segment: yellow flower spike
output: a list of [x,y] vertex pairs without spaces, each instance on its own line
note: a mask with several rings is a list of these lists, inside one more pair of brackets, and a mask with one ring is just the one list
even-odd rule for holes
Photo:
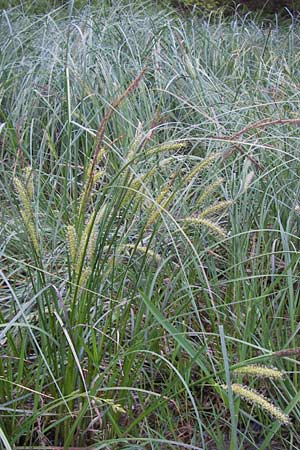
[[95,218],[96,214],[95,209],[91,214],[89,219],[82,233],[81,237],[79,241],[79,248],[77,254],[77,259],[75,269],[76,274],[78,274],[82,267],[87,254],[88,254],[88,246],[92,233],[92,228],[94,225]]
[[34,248],[36,253],[39,255],[40,251],[39,246],[37,235],[34,223],[31,218],[31,217],[27,215],[26,210],[22,210],[20,211],[26,230]]
[[221,237],[224,238],[226,237],[226,234],[224,230],[216,224],[206,219],[202,219],[197,217],[189,217],[182,220],[183,224],[188,225],[201,225],[207,227],[212,233]]
[[104,173],[104,171],[99,170],[101,171],[96,172],[94,176],[94,184],[96,184],[100,179],[101,178],[103,177]]
[[27,190],[21,181],[16,177],[15,177],[13,181],[14,183],[15,189],[17,193],[22,207],[20,210],[21,215],[25,228],[35,250],[38,255],[40,252],[38,240],[34,218],[31,205],[31,199],[29,194]]
[[[105,212],[106,206],[106,204],[104,204],[97,213],[93,225],[91,221],[90,227],[92,225],[93,227],[90,234],[89,239],[87,250],[87,257],[90,262],[92,260],[95,253],[97,240],[99,232],[99,225],[102,218]],[[93,215],[93,213],[91,217],[92,219]]]
[[[251,404],[260,408],[266,412],[274,418],[280,422],[285,425],[289,425],[291,422],[289,416],[284,413],[281,409],[277,407],[262,395],[253,389],[248,388],[248,387],[237,384],[232,384],[231,387],[233,393],[239,396]],[[228,387],[225,385],[220,386],[227,391]]]
[[275,368],[270,368],[265,366],[253,365],[247,365],[249,366],[244,366],[233,370],[233,374],[238,375],[245,375],[256,376],[262,378],[267,378],[271,379],[282,380],[284,377],[284,373],[279,370]]
[[87,280],[91,273],[91,269],[88,267],[87,267],[82,271],[78,284],[79,288],[81,288],[85,287]]
[[24,212],[27,217],[31,219],[32,217],[31,201],[28,193],[22,182],[18,179],[20,178],[15,177],[13,181],[14,181],[14,185],[20,201],[22,205]]
[[66,234],[67,244],[69,255],[73,269],[75,264],[77,252],[77,248],[78,246],[76,232],[74,226],[70,225],[68,226],[67,227]]
[[228,208],[234,202],[231,200],[227,200],[229,201],[221,201],[212,205],[208,207],[198,215],[199,220],[200,219],[204,218],[209,215],[212,215],[220,211]]
[[25,177],[25,188],[31,201],[32,201],[33,197],[34,190],[33,179],[33,175],[32,168],[29,166],[28,166],[24,169]]

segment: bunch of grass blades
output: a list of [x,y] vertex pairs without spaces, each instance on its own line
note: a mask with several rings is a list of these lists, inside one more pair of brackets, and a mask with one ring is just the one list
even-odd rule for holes
[[[189,142],[177,141],[150,146],[149,131],[144,132],[138,127],[133,141],[124,156],[105,137],[104,132],[113,111],[108,106],[95,134],[80,132],[77,139],[81,142],[88,140],[87,148],[93,148],[92,153],[70,155],[62,163],[54,153],[45,154],[42,168],[28,167],[13,180],[23,228],[18,257],[14,251],[20,235],[15,233],[6,247],[5,258],[15,267],[14,272],[22,271],[24,281],[18,287],[11,281],[12,274],[2,275],[12,297],[20,308],[12,317],[10,307],[5,314],[7,326],[1,334],[8,358],[1,362],[1,374],[4,383],[3,394],[7,405],[14,404],[16,419],[23,421],[17,432],[9,409],[3,420],[5,434],[13,437],[12,442],[25,445],[46,440],[53,445],[80,445],[110,438],[132,428],[133,413],[136,426],[145,421],[145,412],[138,410],[143,404],[148,416],[170,393],[156,392],[155,386],[149,383],[149,376],[154,377],[151,359],[159,357],[161,340],[165,333],[164,327],[155,327],[144,303],[139,300],[140,289],[149,296],[151,289],[160,303],[160,283],[175,269],[174,289],[188,277],[189,255],[194,254],[193,263],[199,268],[199,253],[204,241],[194,245],[190,240],[199,234],[225,237],[225,231],[208,217],[220,218],[219,214],[230,206],[230,201],[221,201],[206,206],[198,213],[190,230],[183,229],[193,221],[187,214],[210,201],[214,190],[220,187],[221,179],[199,193],[199,184],[207,168],[216,163],[220,155],[216,153],[203,158],[190,156],[188,152]],[[141,81],[141,73],[112,104],[116,110]],[[21,307],[20,292],[27,299]],[[143,336],[143,329],[148,330],[146,343]],[[27,378],[34,370],[36,379]],[[125,428],[120,424],[130,419]],[[16,355],[22,355],[22,365]],[[22,410],[31,412],[23,416]]]

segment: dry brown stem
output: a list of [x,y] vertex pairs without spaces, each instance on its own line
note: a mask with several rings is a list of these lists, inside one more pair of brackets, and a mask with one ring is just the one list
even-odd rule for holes
[[112,101],[112,102],[106,109],[103,117],[99,124],[96,135],[96,143],[90,175],[88,182],[87,191],[87,197],[88,197],[92,188],[93,184],[94,174],[97,163],[97,159],[100,151],[103,144],[103,140],[106,127],[109,120],[112,115],[126,97],[128,97],[131,93],[138,85],[146,70],[145,67],[130,84],[122,94],[118,97]]
[[[210,139],[230,141],[234,143],[233,144],[231,150],[229,153],[230,154],[237,150],[242,154],[244,154],[243,150],[239,144],[239,142],[233,142],[238,139],[245,133],[252,130],[256,129],[262,129],[269,126],[274,125],[283,125],[285,124],[300,125],[300,119],[296,118],[294,119],[274,119],[276,120],[265,119],[258,121],[247,126],[230,136],[209,136]],[[249,160],[259,169],[262,169],[261,165],[255,159],[248,155],[246,155]]]

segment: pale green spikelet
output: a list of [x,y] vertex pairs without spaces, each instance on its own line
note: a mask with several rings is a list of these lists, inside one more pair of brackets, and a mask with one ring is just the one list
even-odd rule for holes
[[87,256],[88,247],[88,243],[90,238],[96,215],[96,211],[94,210],[91,214],[89,219],[82,233],[81,237],[79,241],[79,247],[77,257],[77,261],[75,269],[75,272],[78,274],[82,267],[86,256]]
[[14,183],[15,189],[18,195],[21,205],[22,206],[20,210],[21,216],[23,220],[24,225],[29,237],[36,252],[38,254],[40,253],[37,235],[35,223],[33,214],[31,206],[31,200],[29,194],[21,181],[16,177],[15,177],[13,181]]
[[76,258],[78,245],[76,233],[75,229],[73,225],[68,225],[66,230],[66,234],[67,246],[70,260],[73,268],[74,268],[76,262]]
[[223,238],[227,237],[225,232],[221,227],[214,223],[208,220],[203,218],[193,217],[188,217],[182,220],[183,224],[188,225],[200,225],[204,226],[209,229],[212,233],[221,237]]
[[262,378],[267,378],[271,379],[282,380],[284,377],[284,373],[276,368],[271,368],[264,366],[256,365],[252,364],[254,365],[249,365],[238,368],[233,370],[233,374],[238,375],[243,375],[256,376]]
[[194,80],[198,79],[197,78],[197,72],[195,69],[195,67],[192,61],[186,53],[184,56],[185,64],[185,68],[188,75]]
[[22,205],[24,211],[26,215],[27,216],[31,218],[32,214],[31,203],[30,198],[26,189],[23,184],[19,179],[20,178],[15,177],[13,181],[14,181],[14,186],[17,193],[20,201]]
[[105,212],[106,207],[105,203],[99,210],[95,217],[94,222],[92,225],[92,229],[88,240],[87,253],[87,257],[90,262],[93,259],[95,252],[97,240],[99,232],[99,225],[103,216]]
[[217,180],[207,187],[197,200],[196,203],[197,206],[199,206],[203,204],[204,202],[209,196],[211,194],[223,183],[223,178],[218,178]]
[[107,399],[101,398],[100,401],[110,406],[114,412],[122,413],[126,413],[126,411],[120,404],[116,403],[115,403],[113,399]]
[[187,184],[203,169],[217,159],[220,155],[220,153],[215,153],[209,156],[204,159],[198,164],[184,177],[183,181],[183,185],[186,184]]
[[132,249],[147,255],[148,256],[154,259],[155,259],[156,262],[160,262],[161,260],[161,256],[157,254],[152,250],[145,246],[141,246],[139,245],[137,246],[133,244],[127,244],[123,246],[126,248],[131,249]]
[[254,171],[252,171],[246,175],[243,181],[240,192],[243,194],[247,191],[255,175]]
[[112,410],[116,413],[126,413],[126,411],[121,405],[117,403],[113,403],[111,406]]
[[145,181],[150,178],[157,172],[157,168],[155,167],[153,167],[153,168],[149,170],[149,171],[142,175],[142,180]]
[[233,202],[230,200],[226,201],[221,201],[212,205],[208,207],[199,214],[198,217],[199,218],[201,219],[219,212],[220,211],[228,208]]
[[[266,412],[274,418],[280,422],[285,425],[290,425],[290,419],[288,415],[287,415],[279,408],[272,403],[262,395],[253,389],[248,388],[247,386],[243,386],[238,384],[232,384],[231,387],[233,393],[239,396],[251,404],[256,406],[260,408]],[[220,386],[224,389],[228,389],[226,385]]]
[[31,201],[33,200],[34,189],[33,178],[33,172],[31,167],[29,166],[28,166],[24,169],[25,177],[25,188],[28,194]]
[[93,178],[94,185],[103,177],[104,173],[105,172],[100,170],[98,171],[94,174],[94,180]]
[[166,209],[166,208],[174,197],[175,193],[173,192],[171,192],[170,195],[168,195],[164,202],[161,202],[161,209],[162,211]]
[[34,248],[36,253],[39,254],[40,252],[38,240],[35,226],[30,216],[28,216],[25,210],[20,210],[21,215],[27,232],[30,239]]
[[78,282],[78,287],[82,289],[83,288],[85,288],[86,284],[87,281],[91,273],[91,269],[88,267],[87,267],[83,269],[80,275]]

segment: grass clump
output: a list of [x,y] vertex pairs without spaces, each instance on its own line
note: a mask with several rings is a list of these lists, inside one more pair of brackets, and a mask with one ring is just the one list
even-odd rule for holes
[[[86,1],[80,0],[71,0],[67,1],[63,0],[33,0],[29,1],[15,0],[0,0],[0,10],[8,10],[12,8],[19,8],[27,14],[45,14],[55,9],[63,9],[67,10],[68,8],[77,10],[82,8],[93,4],[96,5],[98,0],[90,0]],[[110,3],[104,0],[103,5]],[[101,0],[98,1],[98,7],[101,3]]]
[[[2,51],[0,78],[0,191],[1,205],[0,338],[2,353],[0,360],[0,438],[6,447],[63,447],[124,448],[132,446],[143,448],[228,448],[231,440],[241,448],[288,448],[291,437],[296,448],[300,446],[298,389],[299,323],[299,216],[297,208],[299,193],[298,84],[299,58],[296,50],[299,37],[296,21],[266,30],[247,18],[219,19],[181,18],[150,3],[111,6],[96,11],[84,9],[78,17],[55,11],[42,17],[26,16],[17,8],[1,14],[0,38]],[[260,409],[238,400],[247,383],[253,398],[256,394],[242,370],[227,361],[241,361],[243,365],[265,372],[274,358],[283,379],[270,374],[260,379],[266,399],[290,417],[289,427],[282,427]],[[229,383],[231,374],[237,378],[234,384]]]

